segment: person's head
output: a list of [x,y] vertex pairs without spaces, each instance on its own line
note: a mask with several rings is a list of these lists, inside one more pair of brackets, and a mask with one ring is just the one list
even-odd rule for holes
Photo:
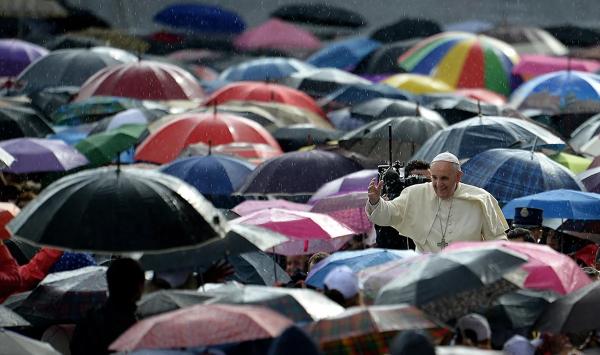
[[476,313],[471,313],[459,319],[457,323],[457,342],[459,345],[470,346],[485,349],[491,349],[491,329],[486,318]]
[[141,297],[144,286],[145,278],[144,272],[140,264],[135,260],[127,258],[120,259],[116,259],[111,262],[106,274],[109,294],[109,298],[120,303],[136,303]]
[[295,255],[286,257],[286,272],[291,276],[298,272],[306,273],[307,265],[307,256],[303,255]]
[[430,164],[425,161],[421,160],[412,160],[408,162],[405,168],[405,177],[413,175],[423,176],[424,177],[431,178]]
[[447,199],[452,197],[463,175],[458,158],[450,153],[446,152],[438,155],[432,160],[431,167],[431,173],[432,185],[437,196],[442,199]]
[[525,207],[515,208],[515,213],[512,225],[515,228],[522,228],[526,229],[530,231],[533,238],[536,242],[542,239],[542,234],[543,210],[535,208]]
[[411,330],[406,330],[395,336],[390,345],[390,355],[410,355],[414,354],[425,355],[435,355],[435,347],[430,338],[425,334],[423,332]]
[[521,242],[536,243],[530,231],[526,229],[522,228],[515,228],[511,230],[507,233],[507,237],[510,241]]
[[324,279],[324,285],[325,295],[339,304],[345,307],[355,306],[359,304],[359,287],[357,275],[347,266],[339,266],[330,271]]
[[323,260],[329,256],[331,254],[324,252],[317,252],[310,257],[308,261],[308,271],[310,272],[313,267],[322,260]]

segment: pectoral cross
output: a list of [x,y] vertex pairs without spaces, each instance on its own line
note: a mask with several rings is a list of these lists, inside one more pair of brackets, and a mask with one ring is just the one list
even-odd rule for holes
[[445,240],[445,238],[441,238],[443,239],[438,243],[437,242],[437,246],[441,248],[442,249],[448,246],[448,244]]

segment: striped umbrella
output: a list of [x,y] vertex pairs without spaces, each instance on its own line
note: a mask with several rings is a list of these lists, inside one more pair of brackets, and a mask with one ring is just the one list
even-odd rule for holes
[[469,88],[486,88],[507,96],[510,92],[510,77],[512,68],[519,60],[518,54],[510,45],[490,37],[460,32],[448,32],[429,37],[420,42],[399,58],[399,64],[405,69],[413,73],[431,75],[435,78],[441,80],[454,87]]

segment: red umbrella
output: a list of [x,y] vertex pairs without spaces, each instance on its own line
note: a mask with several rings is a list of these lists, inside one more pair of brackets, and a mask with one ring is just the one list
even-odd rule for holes
[[189,156],[206,155],[210,153],[236,156],[237,157],[248,160],[251,163],[257,165],[269,159],[282,155],[283,153],[279,147],[275,147],[267,144],[259,143],[235,142],[221,145],[212,146],[202,143],[198,143],[190,145],[182,152],[181,156],[185,157]]
[[2,202],[0,205],[0,240],[3,240],[9,238],[11,234],[9,232],[6,228],[6,226],[10,220],[12,220],[20,211],[19,207],[12,203],[8,203]]
[[242,50],[251,50],[272,49],[281,50],[286,52],[303,51],[313,51],[320,48],[322,44],[313,34],[293,24],[276,19],[270,19],[261,25],[246,31],[235,39],[234,44],[235,47]]
[[204,95],[203,91],[195,79],[190,73],[175,65],[152,61],[137,61],[108,67],[99,71],[87,80],[82,86],[76,100],[77,101],[93,96],[116,96],[133,98],[145,100],[179,100],[202,99]]
[[196,347],[263,339],[276,337],[285,329],[293,324],[291,320],[267,308],[256,306],[228,305],[212,304],[210,305],[198,305],[181,309],[145,319],[135,324],[110,345],[110,350],[129,352],[138,349],[161,349]]
[[301,108],[307,109],[318,114],[323,117],[326,117],[321,109],[311,97],[300,91],[282,85],[259,82],[244,81],[232,83],[225,86],[212,94],[206,101],[205,105],[220,105],[226,102],[236,100],[267,102],[275,102],[292,105]]
[[135,156],[136,160],[160,163],[167,163],[178,157],[184,148],[192,144],[200,142],[217,146],[234,142],[260,143],[269,145],[281,152],[279,145],[266,129],[259,124],[249,119],[225,113],[187,113],[176,116],[152,132],[137,149]]

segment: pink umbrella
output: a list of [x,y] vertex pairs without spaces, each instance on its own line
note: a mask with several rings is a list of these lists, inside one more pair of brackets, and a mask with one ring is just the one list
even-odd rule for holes
[[541,55],[524,55],[516,66],[513,67],[512,73],[520,76],[526,81],[538,76],[548,73],[564,70],[572,70],[589,72],[594,73],[600,69],[600,62],[591,60],[576,59],[572,59],[565,57],[557,57]]
[[345,224],[354,230],[361,233],[367,233],[372,229],[373,225],[367,217],[364,211],[364,207],[368,198],[366,192],[351,192],[351,193],[329,196],[315,201],[310,211],[313,212],[324,213],[331,216],[337,220]]
[[291,241],[282,244],[274,248],[274,253],[285,255],[295,255],[312,254],[319,251],[333,252],[337,250],[353,235],[358,234],[353,230],[326,214],[279,209],[264,209],[233,220],[230,223],[235,223],[257,225],[280,233],[292,239]]
[[338,195],[353,192],[366,192],[369,184],[372,178],[376,177],[378,173],[376,169],[367,169],[348,174],[325,184],[316,191],[308,202],[310,204],[314,204],[319,200],[329,196]]
[[286,51],[293,51],[302,50],[311,51],[321,48],[321,42],[311,33],[295,25],[276,19],[271,19],[258,26],[246,31],[236,38],[233,45],[238,49],[243,50],[276,49]]
[[306,204],[296,203],[280,199],[276,199],[272,200],[248,200],[241,202],[231,210],[241,216],[245,216],[254,212],[260,211],[266,209],[270,209],[274,208],[298,211],[309,211],[311,208],[311,206]]
[[539,290],[551,290],[563,295],[567,294],[591,283],[590,279],[570,257],[555,251],[548,246],[529,243],[521,243],[505,241],[490,241],[485,243],[477,242],[455,242],[443,250],[446,251],[462,249],[487,248],[506,248],[520,253],[528,257],[528,262],[521,267],[529,273],[525,280],[524,287]]

